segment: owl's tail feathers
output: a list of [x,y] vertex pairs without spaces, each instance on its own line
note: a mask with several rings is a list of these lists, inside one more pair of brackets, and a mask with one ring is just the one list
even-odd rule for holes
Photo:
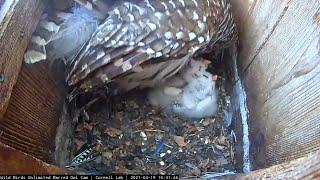
[[26,52],[25,51],[24,60],[27,64],[32,64],[47,59],[46,45],[47,45],[51,42],[53,38],[59,31],[64,20],[61,18],[65,18],[72,15],[72,13],[60,12],[53,12],[53,13],[49,15],[45,13],[46,14],[43,14],[37,27],[36,26],[36,30],[31,38],[29,45]]
[[35,37],[33,36],[30,43],[28,48],[24,55],[24,59],[25,63],[30,64],[31,64],[42,61],[47,59],[46,50],[44,45],[41,45],[36,42],[33,42],[33,39],[37,37]]
[[49,43],[53,35],[58,31],[59,27],[59,26],[54,23],[47,20],[47,14],[43,14],[43,15],[36,29],[36,30],[31,38],[27,51],[25,53],[24,57],[24,61],[29,64],[32,64],[47,59],[47,55],[45,46]]
[[70,6],[72,7],[63,10],[59,9],[49,9],[48,12],[44,13],[41,18],[32,37],[28,48],[25,54],[25,63],[33,63],[48,59],[52,60],[61,59],[59,58],[66,59],[65,63],[77,52],[79,48],[88,41],[92,34],[98,26],[99,22],[90,11],[83,7]]

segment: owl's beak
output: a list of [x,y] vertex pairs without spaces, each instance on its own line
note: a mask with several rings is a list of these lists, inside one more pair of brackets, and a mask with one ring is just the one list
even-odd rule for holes
[[216,81],[218,77],[219,76],[215,75],[213,77],[212,75],[212,80],[215,81]]
[[206,59],[202,60],[202,62],[205,66],[205,69],[207,69],[209,65],[209,64],[213,63],[209,60]]
[[205,59],[201,62],[207,66],[212,63],[210,60]]

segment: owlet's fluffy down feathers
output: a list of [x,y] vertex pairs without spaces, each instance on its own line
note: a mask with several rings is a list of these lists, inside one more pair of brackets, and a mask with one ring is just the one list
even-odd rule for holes
[[216,111],[217,101],[217,92],[215,89],[215,78],[213,75],[206,71],[206,65],[199,61],[194,61],[192,60],[189,66],[184,69],[181,73],[174,76],[169,79],[164,83],[159,85],[155,88],[149,92],[148,97],[150,103],[154,106],[163,109],[168,112],[172,112],[181,116],[191,119],[200,119],[206,117],[210,117],[214,115]]
[[[71,89],[70,95],[70,99],[87,92],[95,92],[97,89],[110,88],[109,84],[114,84],[117,86],[112,86],[117,93],[122,93],[137,87],[151,87],[163,82],[184,68],[191,58],[196,58],[199,54],[209,52],[213,50],[218,51],[227,47],[237,39],[236,30],[232,14],[229,0],[123,0],[119,1],[101,0],[75,0],[92,12],[91,17],[85,21],[82,25],[77,28],[73,27],[73,23],[67,24],[70,29],[90,29],[85,33],[79,32],[78,35],[87,34],[82,42],[89,39],[86,43],[82,43],[75,41],[77,45],[76,51],[81,48],[81,50],[73,56],[69,54],[66,62],[67,70],[67,75],[66,80]],[[72,16],[84,16],[78,11],[74,11]],[[58,42],[62,48],[69,45]],[[111,7],[107,4],[111,2],[114,2]],[[92,28],[87,28],[87,24],[92,25]],[[53,39],[50,43],[54,43],[55,39]],[[101,24],[96,26],[97,22]],[[53,24],[57,25],[56,21]]]

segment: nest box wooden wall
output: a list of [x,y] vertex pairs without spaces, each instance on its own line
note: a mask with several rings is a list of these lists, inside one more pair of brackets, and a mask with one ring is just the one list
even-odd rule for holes
[[320,0],[309,0],[308,2],[300,0],[270,0],[266,1],[256,0],[232,0],[239,28],[240,38],[240,52],[239,61],[241,74],[244,82],[248,97],[248,104],[250,112],[249,123],[250,127],[252,160],[255,169],[273,165],[301,157],[306,155],[307,153],[316,151],[320,149],[320,39]]
[[54,84],[46,62],[39,63],[34,65],[27,65],[23,63],[23,56],[29,42],[31,36],[34,31],[36,26],[45,6],[46,1],[40,0],[15,0],[11,1],[1,1],[0,50],[0,141],[5,144],[51,163],[53,157],[55,132],[59,119],[58,99],[54,91]]

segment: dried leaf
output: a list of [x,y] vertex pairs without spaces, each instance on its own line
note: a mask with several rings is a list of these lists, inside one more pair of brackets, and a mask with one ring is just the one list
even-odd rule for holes
[[197,130],[197,128],[196,127],[191,125],[187,123],[183,124],[187,129],[188,132],[193,133],[191,132],[196,132]]
[[128,104],[135,109],[139,108],[139,106],[136,102],[132,100],[133,101],[129,101]]
[[119,152],[119,157],[123,157],[122,158],[127,156],[127,154],[126,150],[125,150],[121,148],[119,148],[118,154]]
[[96,136],[100,136],[101,134],[101,132],[96,126],[93,130],[92,134]]
[[130,141],[126,141],[125,143],[128,147],[129,145],[130,147],[131,143]]
[[212,120],[211,119],[207,119],[202,122],[203,126],[207,126],[211,124],[212,122]]
[[107,128],[104,132],[105,133],[112,137],[116,137],[121,135],[122,133],[122,131],[118,129],[111,127]]
[[184,147],[187,146],[187,142],[186,144],[184,137],[180,136],[174,136],[174,140],[180,147]]
[[205,136],[205,144],[211,143],[210,137],[209,136]]
[[85,143],[85,141],[79,139],[75,139],[75,143],[78,151]]
[[192,173],[197,176],[200,176],[201,174],[201,170],[199,168],[195,167],[196,168],[192,169]]
[[108,159],[111,159],[113,155],[113,153],[109,151],[106,151],[102,153],[102,156]]
[[165,172],[167,171],[160,169],[159,168],[159,173],[160,175],[164,175],[169,174]]
[[93,127],[93,126],[88,123],[84,123],[83,128],[88,130],[91,131],[92,131]]
[[224,146],[217,144],[215,144],[215,147],[219,150],[223,151],[225,148]]
[[123,121],[124,116],[124,112],[123,111],[119,111],[115,113],[116,115],[115,114],[116,119],[120,120],[118,121]]
[[191,171],[192,173],[193,174],[197,176],[200,176],[201,174],[201,170],[197,167],[190,163],[185,163],[186,166],[192,169]]
[[199,164],[199,168],[201,168],[205,169],[208,165],[210,161],[208,157],[207,159],[203,161]]
[[217,158],[216,162],[218,166],[228,165],[227,164],[229,163],[228,160],[222,157],[218,159]]
[[146,123],[146,127],[150,127],[150,128],[154,127],[154,122],[151,120],[149,120],[144,123]]
[[121,167],[116,166],[114,171],[112,172],[115,174],[128,174],[130,172],[127,168],[120,166]]
[[227,144],[227,140],[229,140],[224,136],[220,136],[218,140],[218,143],[221,144],[226,145]]
[[84,124],[83,123],[79,123],[76,127],[76,130],[74,131],[79,132],[83,131],[83,128]]
[[97,143],[94,148],[95,151],[100,152],[103,150],[103,145],[101,143]]

